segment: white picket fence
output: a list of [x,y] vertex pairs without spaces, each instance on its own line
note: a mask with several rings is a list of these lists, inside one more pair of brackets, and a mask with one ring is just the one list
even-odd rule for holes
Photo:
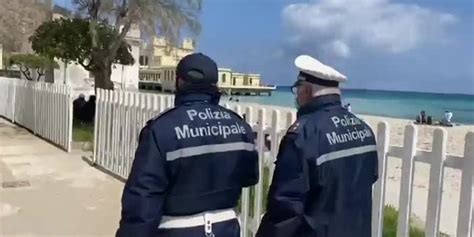
[[[462,174],[459,210],[457,217],[453,216],[448,218],[457,218],[457,228],[456,237],[471,237],[474,224],[473,192],[474,178],[474,133],[470,132],[466,135],[464,157],[446,154],[447,132],[440,128],[435,131],[433,139],[433,151],[419,151],[416,146],[417,136],[417,128],[411,124],[406,127],[403,147],[389,146],[389,126],[384,122],[378,125],[377,132],[380,180],[374,186],[372,228],[372,237],[382,237],[386,187],[387,165],[388,159],[394,157],[402,160],[402,175],[400,186],[399,211],[397,233],[397,237],[409,237],[409,222],[411,209],[415,162],[430,164],[430,175],[425,230],[427,237],[435,237],[439,234],[444,169],[448,167],[459,170]],[[95,145],[93,162],[119,176],[127,178],[132,162],[140,131],[147,121],[173,105],[173,97],[154,94],[137,93],[117,91],[98,90],[95,129]],[[264,212],[263,201],[266,197],[263,179],[271,180],[279,144],[288,126],[295,120],[295,113],[289,112],[284,114],[277,110],[273,110],[269,115],[264,108],[256,108],[252,106],[241,106],[235,105],[224,105],[240,114],[245,114],[246,119],[257,133],[257,146],[259,154],[261,181],[254,187],[244,189],[242,196],[241,219],[243,237],[254,236],[258,227],[261,216]],[[267,136],[273,141],[269,150],[263,145]]]
[[73,125],[71,88],[65,85],[27,81],[25,80],[6,78],[0,77],[0,115],[28,129],[34,133],[65,149],[66,151],[70,151],[72,142],[72,123]]

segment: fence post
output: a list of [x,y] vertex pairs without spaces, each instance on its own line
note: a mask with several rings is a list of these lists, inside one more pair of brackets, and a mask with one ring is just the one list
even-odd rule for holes
[[390,129],[388,123],[384,122],[378,123],[377,132],[377,143],[378,165],[378,181],[374,184],[373,191],[372,223],[372,237],[382,237],[383,226],[384,210],[385,196],[386,180],[387,156],[389,146],[390,138]]
[[161,112],[165,111],[166,107],[166,101],[165,103],[166,98],[162,95],[159,95],[159,113],[163,113]]
[[253,109],[251,106],[247,106],[245,109],[245,116],[246,114],[245,119],[246,121],[252,128],[253,129],[254,122]]
[[404,139],[404,155],[402,163],[401,184],[400,192],[399,209],[397,232],[397,237],[409,237],[409,223],[411,211],[411,206],[413,185],[414,167],[414,157],[416,153],[417,135],[417,128],[411,124],[406,126],[405,130]]
[[[271,126],[272,128],[270,136],[270,152],[269,150],[270,155],[270,159],[268,160],[267,161],[270,168],[269,173],[269,180],[272,180],[273,174],[275,167],[274,160],[275,162],[278,151],[279,141],[278,137],[280,129],[280,111],[278,110],[273,110],[272,117]],[[261,145],[265,145],[266,140],[264,140],[264,144]]]
[[284,129],[288,129],[291,124],[293,124],[295,122],[296,118],[296,114],[292,112],[288,112],[286,118],[287,119],[286,123],[288,126],[288,127]]
[[35,83],[32,88],[33,88],[33,111],[34,115],[33,122],[33,131],[34,135],[36,135],[38,134],[37,130],[37,119],[39,116],[37,114],[36,98],[37,86],[39,84]]
[[118,149],[118,132],[117,134],[119,124],[118,122],[119,116],[118,112],[119,104],[119,91],[113,89],[112,93],[112,97],[111,106],[112,112],[110,113],[112,117],[111,118],[112,125],[111,128],[111,137],[112,143],[110,149],[111,159],[110,157],[111,163],[109,167],[107,167],[107,168],[112,171],[116,174],[118,173],[118,158],[116,150]]
[[474,132],[468,132],[465,139],[465,145],[462,171],[461,192],[460,198],[458,219],[457,228],[457,236],[461,237],[466,236],[472,236],[472,229],[474,226],[474,195],[473,191],[474,183]]
[[446,156],[446,151],[447,133],[445,129],[439,128],[434,131],[434,135],[432,149],[432,158],[430,166],[429,192],[428,197],[428,203],[426,217],[425,232],[425,236],[430,237],[437,237],[439,233],[439,227],[441,207],[442,194],[444,173],[444,163]]
[[16,100],[17,86],[18,82],[17,84],[15,80],[15,83],[11,83],[13,84],[12,106],[12,113],[11,122],[14,123],[15,123],[16,109]]
[[96,103],[95,107],[96,107],[95,111],[94,126],[94,138],[93,157],[92,164],[97,164],[98,152],[101,148],[100,146],[99,131],[99,126],[102,115],[102,105],[101,107],[102,99],[102,93],[101,89],[96,89]]
[[[264,156],[263,152],[264,142],[264,136],[266,116],[266,110],[262,108],[258,112],[258,119],[257,144],[257,149],[259,156],[259,160],[258,164],[259,168],[259,174],[262,176],[264,172]],[[260,219],[262,212],[262,200],[263,184],[262,179],[257,184],[255,188],[254,207],[254,215],[255,227],[258,227],[258,223],[260,223]]]

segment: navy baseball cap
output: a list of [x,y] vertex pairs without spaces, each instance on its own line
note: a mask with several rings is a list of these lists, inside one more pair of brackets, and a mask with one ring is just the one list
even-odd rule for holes
[[177,76],[186,82],[189,82],[193,84],[216,84],[218,81],[218,68],[216,63],[209,57],[201,53],[195,53],[186,56],[180,60],[177,66],[176,73]]

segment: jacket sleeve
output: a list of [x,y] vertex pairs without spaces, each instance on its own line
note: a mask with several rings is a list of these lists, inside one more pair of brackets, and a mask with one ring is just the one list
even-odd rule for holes
[[300,150],[296,145],[295,138],[295,134],[287,134],[282,141],[275,165],[275,169],[268,196],[267,211],[263,218],[257,234],[258,237],[297,236],[299,231],[303,228],[304,220],[304,206],[306,195],[309,190],[309,181],[306,161],[303,158]]
[[155,135],[152,129],[147,125],[140,133],[139,141],[131,171],[123,191],[122,202],[122,210],[120,224],[116,237],[134,236],[147,237],[155,236],[162,216],[162,208],[168,184],[168,180],[165,167],[166,163],[165,157],[161,153],[157,144]]

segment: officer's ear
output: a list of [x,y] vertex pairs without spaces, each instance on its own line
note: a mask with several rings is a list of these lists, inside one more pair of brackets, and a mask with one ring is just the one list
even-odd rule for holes
[[177,75],[175,80],[176,86],[175,84],[176,88],[176,89],[181,88],[182,88],[182,87],[185,82],[178,76]]
[[302,90],[301,92],[303,96],[307,98],[311,98],[314,92],[313,90],[313,86],[311,84],[305,83],[301,85],[301,90]]

